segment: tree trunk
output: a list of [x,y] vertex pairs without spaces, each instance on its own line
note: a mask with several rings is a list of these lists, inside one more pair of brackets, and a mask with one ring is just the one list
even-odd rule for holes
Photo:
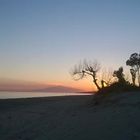
[[140,88],[140,70],[139,72],[140,69],[138,69],[138,82]]
[[136,85],[135,82],[135,77],[132,77],[132,81],[134,86]]
[[101,80],[101,87],[104,88],[104,80]]
[[101,89],[97,82],[97,80],[94,76],[93,79],[93,81],[99,91]]

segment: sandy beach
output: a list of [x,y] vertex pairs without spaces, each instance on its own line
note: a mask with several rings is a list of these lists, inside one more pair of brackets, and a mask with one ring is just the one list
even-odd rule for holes
[[140,93],[126,93],[118,94],[107,97],[103,99],[98,99],[98,103],[94,103],[93,96],[82,96],[60,97],[37,98],[29,99],[14,99],[10,100],[8,99],[4,100],[0,100],[0,140],[139,140],[140,138]]

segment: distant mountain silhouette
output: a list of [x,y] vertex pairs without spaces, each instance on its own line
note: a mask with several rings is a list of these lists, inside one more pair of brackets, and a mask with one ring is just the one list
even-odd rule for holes
[[0,78],[0,91],[6,91],[21,92],[83,92],[85,91],[75,88],[66,86],[58,85],[52,85],[42,84],[34,82],[19,80],[8,79]]
[[70,87],[60,86],[50,86],[52,87],[48,87],[43,89],[34,90],[40,92],[68,92],[66,93],[71,92],[84,92],[82,90]]

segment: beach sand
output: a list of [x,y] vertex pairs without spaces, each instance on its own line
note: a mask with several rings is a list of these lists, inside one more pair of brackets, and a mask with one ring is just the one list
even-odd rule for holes
[[140,140],[140,93],[121,93],[114,95],[110,96],[103,99],[98,99],[98,102],[93,101],[93,96],[90,95],[86,96],[56,97],[40,98],[24,99],[0,100],[0,140]]

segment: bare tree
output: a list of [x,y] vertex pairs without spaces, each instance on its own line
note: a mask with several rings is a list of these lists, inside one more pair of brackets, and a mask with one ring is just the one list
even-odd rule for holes
[[132,84],[130,82],[131,80],[130,73],[128,72],[126,73],[125,74],[125,81],[130,84]]
[[101,88],[98,83],[97,80],[98,80],[97,77],[97,73],[100,69],[100,63],[98,61],[94,60],[95,61],[91,61],[83,60],[85,61],[81,62],[77,65],[75,65],[71,72],[71,75],[75,78],[73,79],[78,80],[82,79],[87,76],[91,76],[93,78],[93,82],[96,86],[99,91]]
[[102,88],[105,86],[110,86],[115,80],[113,76],[113,70],[111,68],[107,69],[105,67],[102,71],[101,76],[101,80]]

